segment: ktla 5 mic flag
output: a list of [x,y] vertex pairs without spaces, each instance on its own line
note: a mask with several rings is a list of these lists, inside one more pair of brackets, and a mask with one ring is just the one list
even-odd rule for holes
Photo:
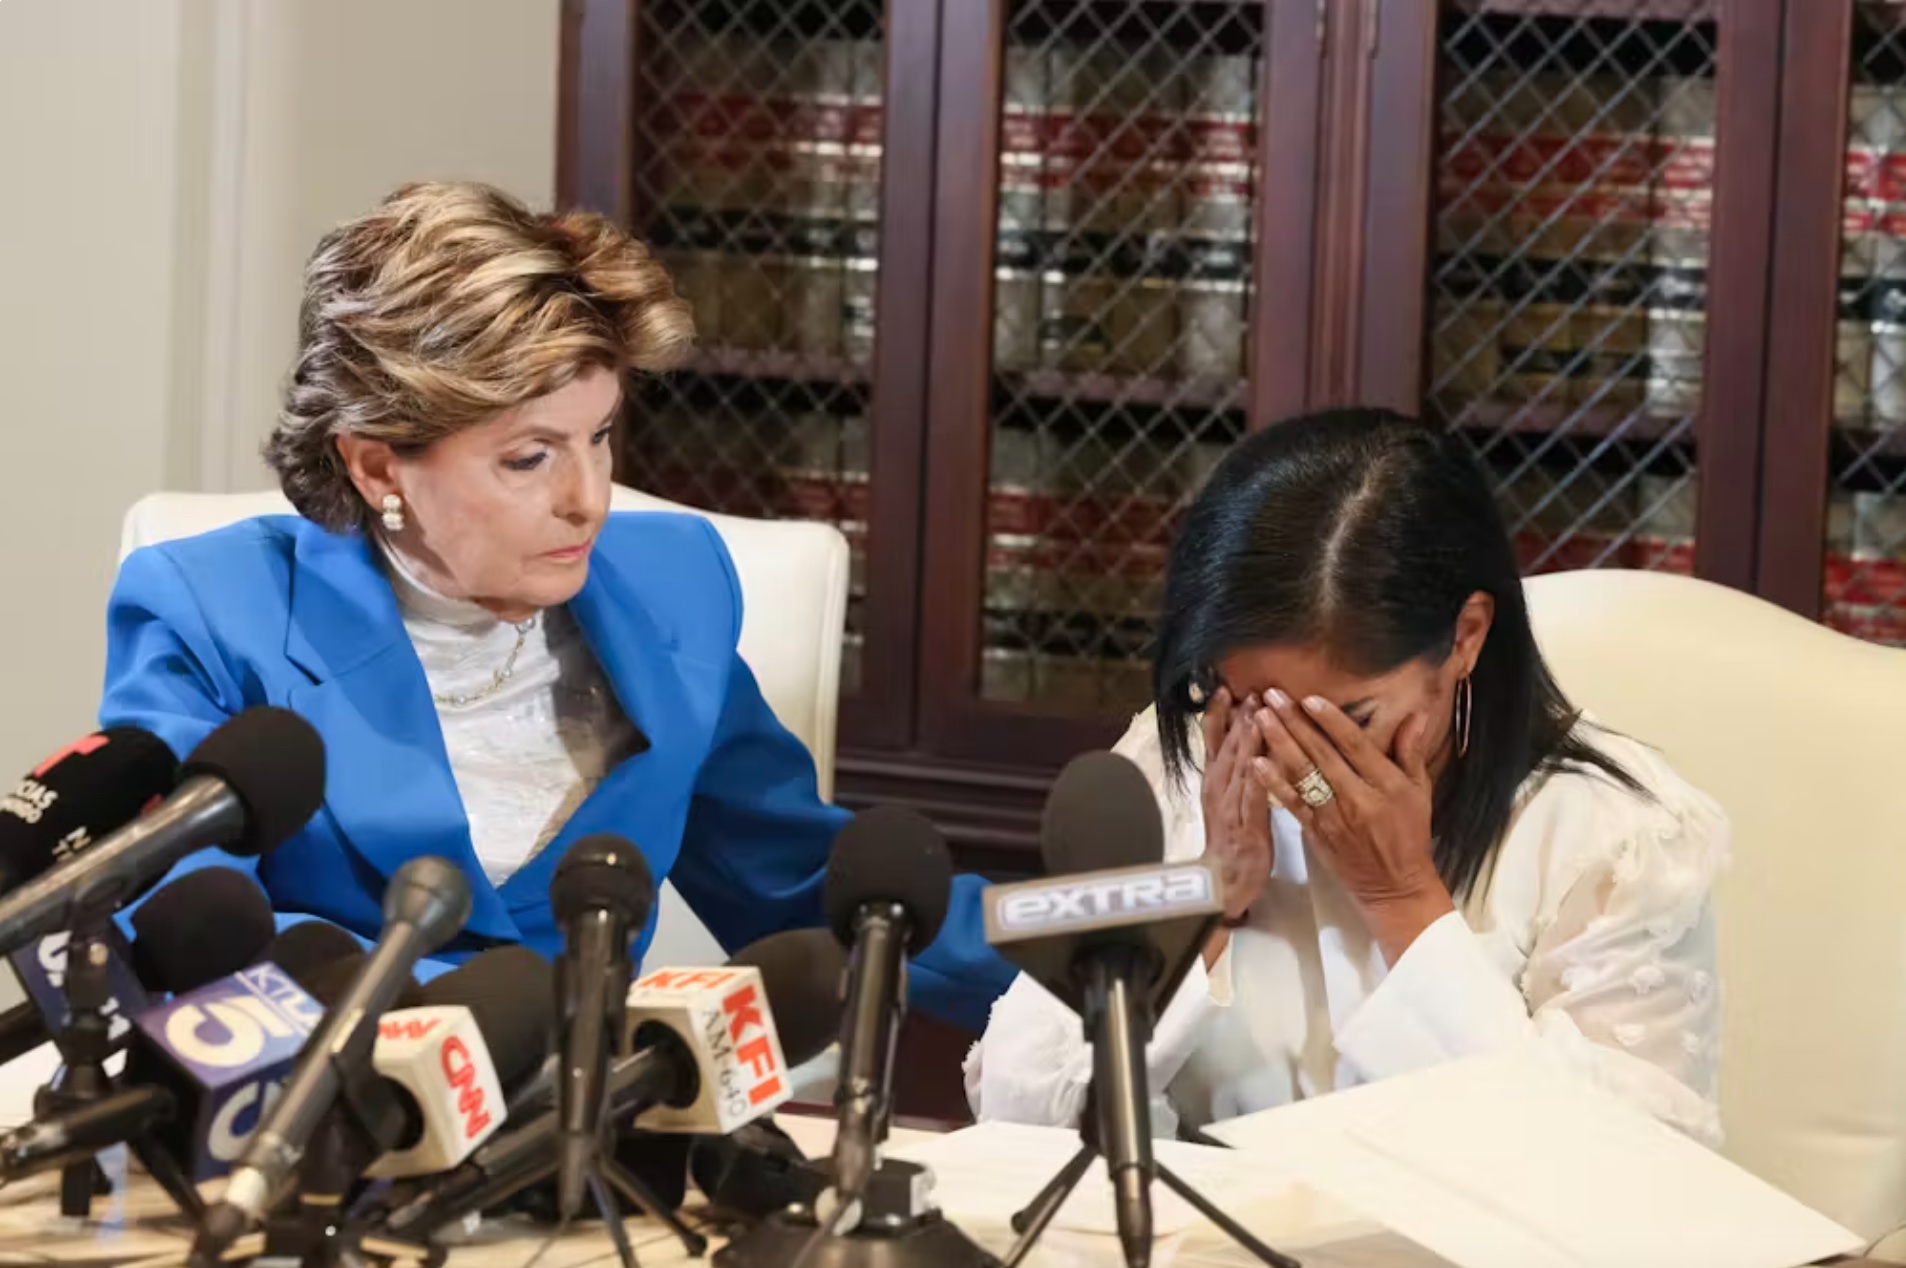
[[752,967],[655,970],[632,985],[628,998],[627,1021],[631,1040],[645,1023],[659,1023],[672,1029],[692,1054],[702,1082],[695,1102],[683,1107],[658,1106],[638,1118],[637,1126],[654,1130],[726,1134],[778,1107],[792,1095],[787,1066],[763,987],[760,971]]
[[281,1090],[308,1036],[324,1016],[324,1007],[274,964],[260,963],[145,1011],[134,1019],[140,1039],[134,1054],[140,1082],[161,1082],[176,1089],[180,1103],[178,1121],[161,1130],[176,1157],[188,1158],[195,1182],[227,1174]]

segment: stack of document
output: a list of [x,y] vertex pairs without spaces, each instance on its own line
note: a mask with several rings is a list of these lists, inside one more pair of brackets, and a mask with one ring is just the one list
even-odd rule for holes
[[[1748,1268],[1793,1268],[1861,1249],[1859,1237],[1556,1064],[1533,1044],[1512,1054],[1452,1064],[1220,1124],[1211,1131],[1232,1150],[1158,1142],[1157,1159],[1255,1234],[1312,1268]],[[894,1153],[933,1167],[941,1206],[976,1239],[997,1253],[1013,1240],[1008,1221],[1078,1149],[1073,1131],[986,1123],[953,1135],[912,1142]],[[1030,1265],[1118,1263],[1109,1188],[1102,1164],[1088,1172],[1048,1233],[1049,1246]],[[1237,1268],[1255,1262],[1161,1184],[1153,1186],[1158,1268]]]

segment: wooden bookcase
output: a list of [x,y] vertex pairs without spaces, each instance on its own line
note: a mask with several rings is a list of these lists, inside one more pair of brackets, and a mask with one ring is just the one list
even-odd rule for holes
[[1051,772],[1078,751],[1111,742],[1146,699],[1145,641],[1175,518],[1231,440],[1306,406],[1377,403],[1434,418],[1464,435],[1494,479],[1529,570],[1595,566],[1671,568],[1751,591],[1876,641],[1906,642],[1906,7],[1872,0],[568,0],[564,50],[560,196],[619,216],[668,259],[704,327],[697,361],[633,401],[620,476],[662,494],[741,514],[814,516],[842,524],[857,551],[839,782],[847,805],[904,799],[938,818],[970,865],[1008,873],[1032,866],[1037,809]]

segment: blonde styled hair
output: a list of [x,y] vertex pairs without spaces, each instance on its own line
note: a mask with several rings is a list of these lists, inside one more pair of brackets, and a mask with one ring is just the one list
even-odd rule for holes
[[382,440],[413,454],[450,434],[562,387],[586,369],[662,371],[678,363],[693,340],[689,309],[647,248],[605,217],[589,212],[536,213],[500,190],[475,183],[416,183],[397,189],[370,213],[341,225],[323,237],[306,267],[297,357],[279,418],[263,454],[301,515],[336,532],[365,528],[372,516],[351,480],[335,440],[346,434]]

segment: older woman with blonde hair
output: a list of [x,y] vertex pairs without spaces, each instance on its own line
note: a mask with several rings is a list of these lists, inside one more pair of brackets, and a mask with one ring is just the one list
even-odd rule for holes
[[[405,859],[432,853],[461,864],[475,891],[473,915],[450,956],[516,940],[551,954],[562,942],[547,900],[550,875],[569,842],[594,831],[627,836],[730,949],[786,928],[820,924],[823,864],[845,814],[820,802],[811,755],[777,722],[736,650],[742,602],[734,568],[712,526],[690,514],[610,513],[612,431],[632,375],[673,366],[692,341],[691,314],[650,252],[610,221],[589,213],[537,214],[497,190],[470,184],[410,185],[322,239],[306,270],[298,355],[265,456],[297,511],[138,551],[126,560],[110,603],[103,724],[144,727],[183,754],[232,713],[264,703],[294,709],[317,727],[329,755],[326,804],[304,831],[258,864],[258,875],[278,909],[323,917],[365,936],[377,932],[382,883]],[[976,1027],[1011,975],[983,944],[975,880],[960,878],[944,933],[914,967],[914,996],[925,1008]]]

